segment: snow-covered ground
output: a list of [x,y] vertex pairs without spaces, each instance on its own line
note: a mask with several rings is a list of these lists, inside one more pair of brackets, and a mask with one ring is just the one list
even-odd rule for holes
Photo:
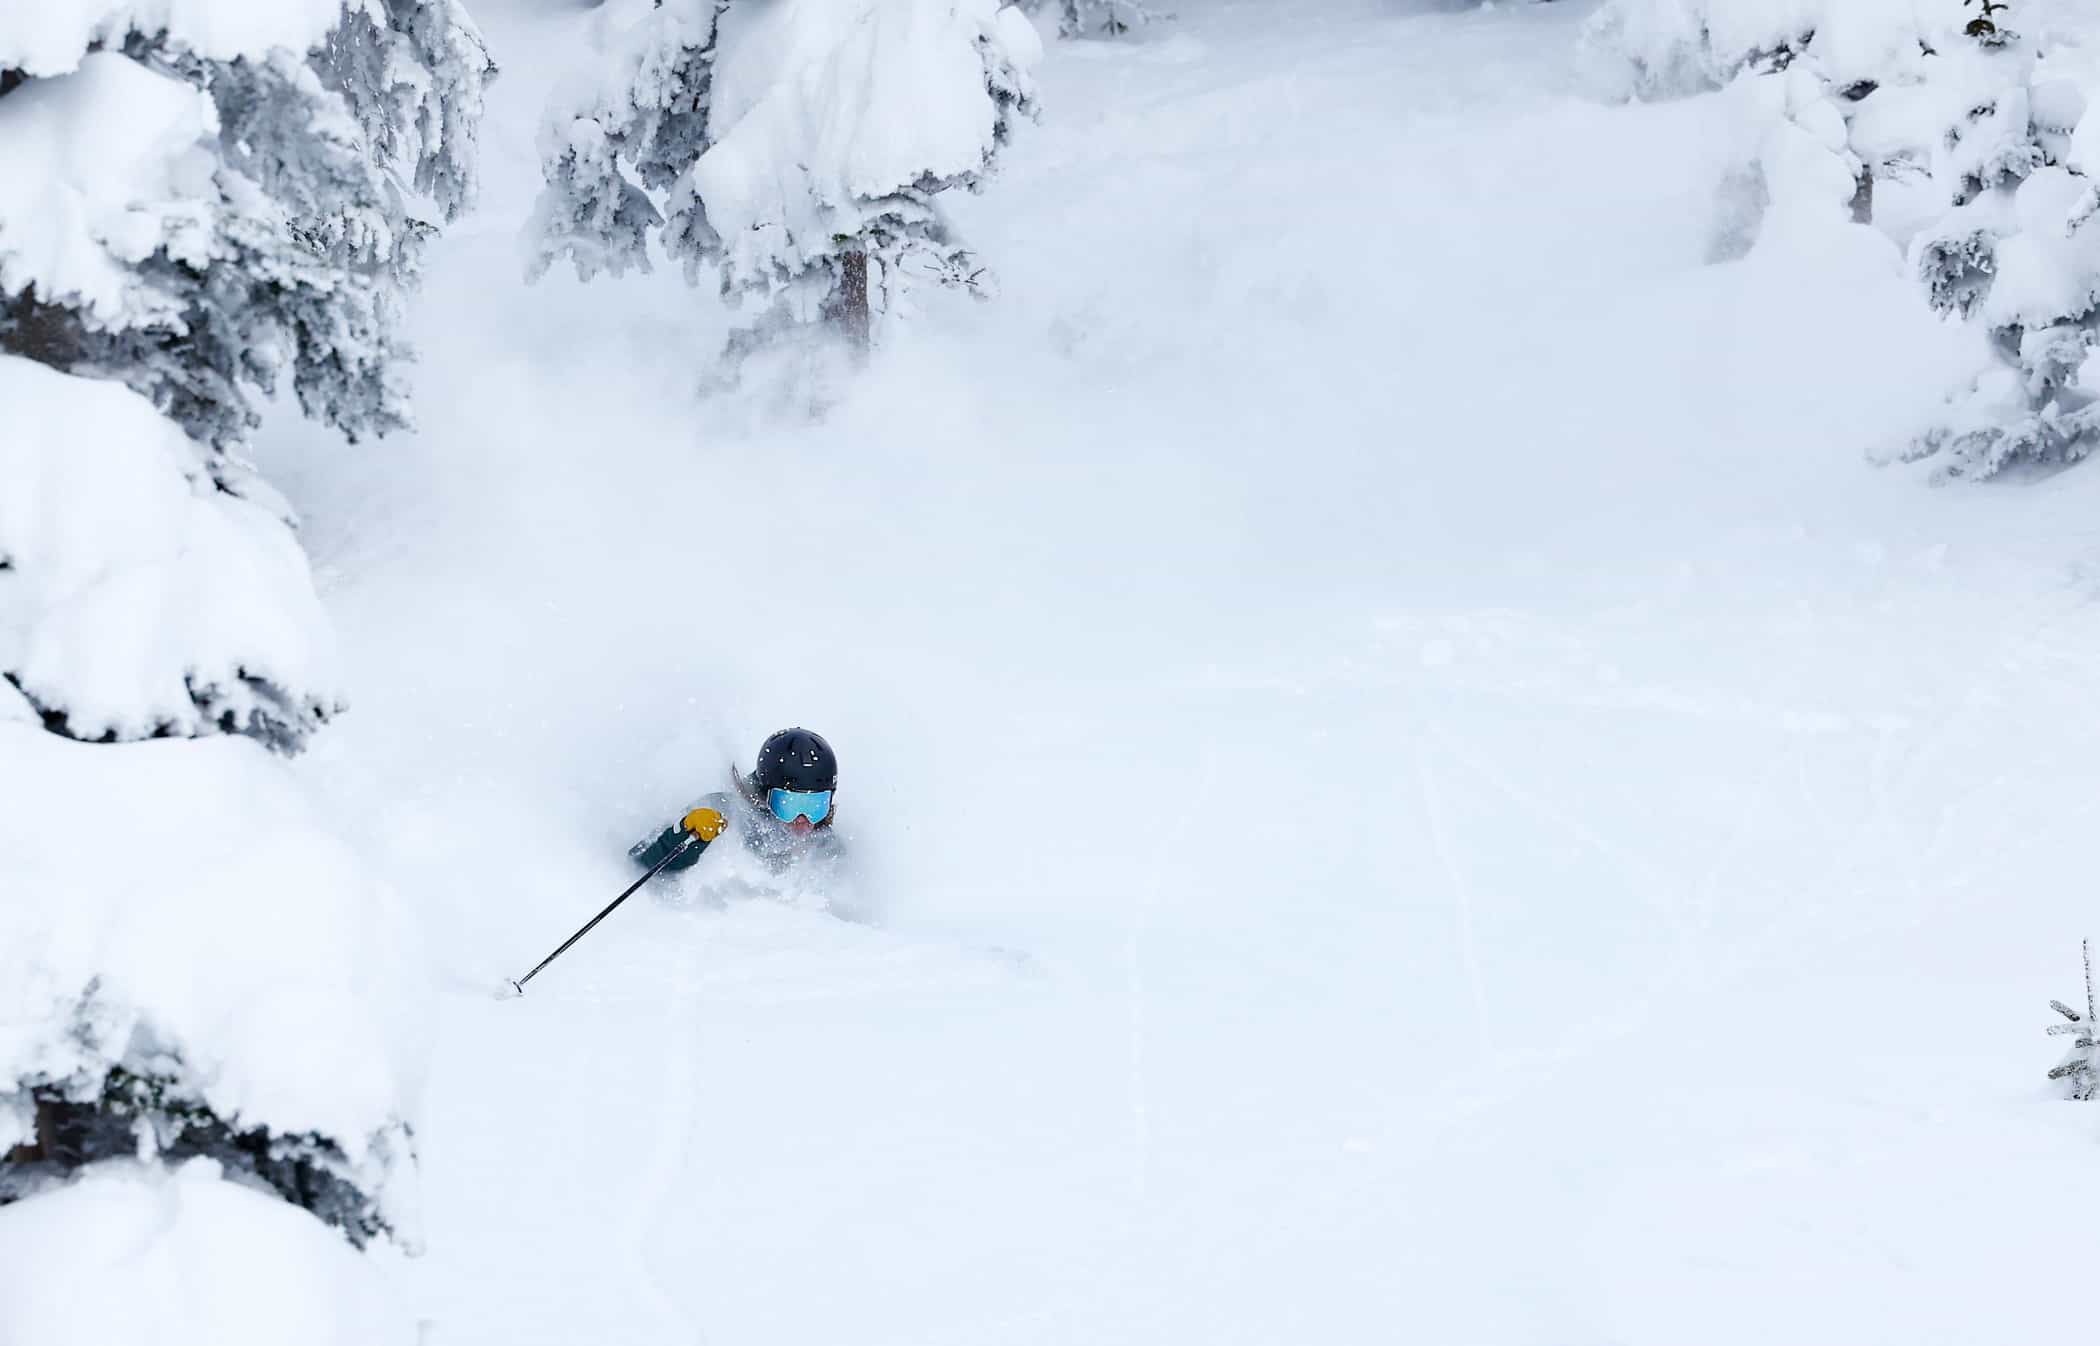
[[[484,207],[437,250],[421,322],[420,436],[342,451],[281,430],[262,466],[295,502],[342,641],[353,707],[298,767],[387,880],[422,906],[443,978],[420,1134],[428,1256],[400,1270],[440,1346],[598,1341],[1655,1343],[2035,1341],[2071,1328],[2100,1187],[2095,1114],[2052,1100],[2046,998],[2075,996],[2100,767],[2087,687],[2100,644],[2094,468],[2028,486],[1934,490],[1865,459],[1963,367],[1965,336],[1931,321],[1891,247],[1767,250],[1715,267],[1716,188],[1741,137],[1724,100],[1610,109],[1574,91],[1579,2],[1461,12],[1398,2],[1189,0],[1177,21],[1116,44],[1056,44],[1040,73],[1048,115],[961,222],[1003,278],[996,304],[937,296],[821,425],[786,429],[692,395],[727,317],[672,270],[619,283],[519,282],[539,102],[596,22],[588,12],[516,0],[477,9],[505,75],[492,91]],[[656,900],[631,903],[512,1002],[492,998],[629,880],[625,850],[787,723],[817,727],[839,747],[863,922],[743,895],[708,862]]]

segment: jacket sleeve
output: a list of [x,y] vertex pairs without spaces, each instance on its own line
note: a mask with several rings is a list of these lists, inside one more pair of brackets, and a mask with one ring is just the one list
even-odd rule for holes
[[[674,821],[652,839],[642,841],[630,848],[629,855],[644,868],[652,868],[664,860],[689,838],[678,822]],[[704,797],[678,816],[682,819],[691,809],[712,808],[721,812],[734,823],[729,796],[716,792]],[[699,842],[692,845],[666,868],[672,871],[682,870],[696,863],[711,842]]]

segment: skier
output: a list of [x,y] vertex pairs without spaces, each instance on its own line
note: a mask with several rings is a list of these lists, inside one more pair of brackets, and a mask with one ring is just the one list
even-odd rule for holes
[[678,871],[692,866],[712,842],[732,829],[743,846],[776,873],[811,857],[835,858],[840,846],[833,829],[838,772],[835,753],[820,735],[802,728],[789,728],[769,736],[759,748],[754,772],[747,777],[731,766],[735,790],[711,793],[695,803],[676,823],[630,849],[630,856],[645,868],[653,867],[691,840],[698,839],[664,868]]
[[[843,851],[832,829],[837,778],[836,756],[821,735],[797,727],[772,734],[760,748],[755,770],[748,778],[731,766],[734,791],[709,794],[657,837],[630,847],[629,855],[648,871],[530,971],[505,983],[519,996],[531,980],[627,901],[658,869],[688,869],[712,843],[734,827],[743,846],[775,874],[812,859],[836,866]],[[835,867],[825,879],[837,876]]]

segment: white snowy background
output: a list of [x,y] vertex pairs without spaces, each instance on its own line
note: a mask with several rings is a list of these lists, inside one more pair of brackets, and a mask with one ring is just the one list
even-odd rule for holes
[[[255,826],[313,843],[327,885],[358,863],[424,927],[391,959],[347,932],[296,951],[321,990],[409,1009],[424,1253],[378,1269],[436,1346],[590,1342],[1653,1344],[2039,1342],[2077,1334],[2100,1200],[2100,1113],[2058,1100],[2045,1000],[2077,997],[2077,939],[2091,932],[2100,738],[2089,691],[2100,644],[2100,469],[1946,489],[1870,460],[1977,367],[1978,335],[1932,316],[1896,242],[1818,213],[1813,155],[1772,170],[1771,230],[1745,249],[1730,182],[1782,132],[1744,95],[1618,105],[1580,35],[1594,5],[1199,0],[1117,42],[1053,43],[1036,74],[1045,110],[986,194],[951,207],[1002,281],[994,304],[935,293],[821,422],[791,427],[693,393],[734,317],[675,273],[523,285],[541,105],[610,18],[546,0],[485,0],[474,9],[504,74],[490,90],[481,207],[434,246],[416,322],[419,432],[347,449],[289,420],[264,432],[258,465],[299,511],[350,705],[291,767],[309,799]],[[513,1001],[492,998],[633,877],[624,851],[788,723],[823,731],[843,757],[840,823],[860,855],[851,922],[803,903],[742,897],[714,861],[622,910]],[[115,839],[74,843],[96,875],[190,892],[194,828],[148,777],[100,784],[57,762],[9,781],[12,846],[31,846],[27,780],[102,794]],[[139,1180],[199,1232],[154,1256],[209,1258],[216,1206],[250,1197],[188,1172]],[[136,1202],[111,1176],[67,1190],[36,1228],[105,1239]],[[243,891],[302,895],[310,857],[287,842]],[[0,1335],[27,1346],[66,1306],[49,1296]]]

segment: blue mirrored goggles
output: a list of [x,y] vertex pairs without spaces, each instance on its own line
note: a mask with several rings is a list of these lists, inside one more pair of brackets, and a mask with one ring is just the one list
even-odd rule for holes
[[791,822],[798,818],[805,818],[813,824],[820,823],[829,815],[833,791],[802,792],[775,787],[768,792],[769,807],[774,816],[782,822]]

